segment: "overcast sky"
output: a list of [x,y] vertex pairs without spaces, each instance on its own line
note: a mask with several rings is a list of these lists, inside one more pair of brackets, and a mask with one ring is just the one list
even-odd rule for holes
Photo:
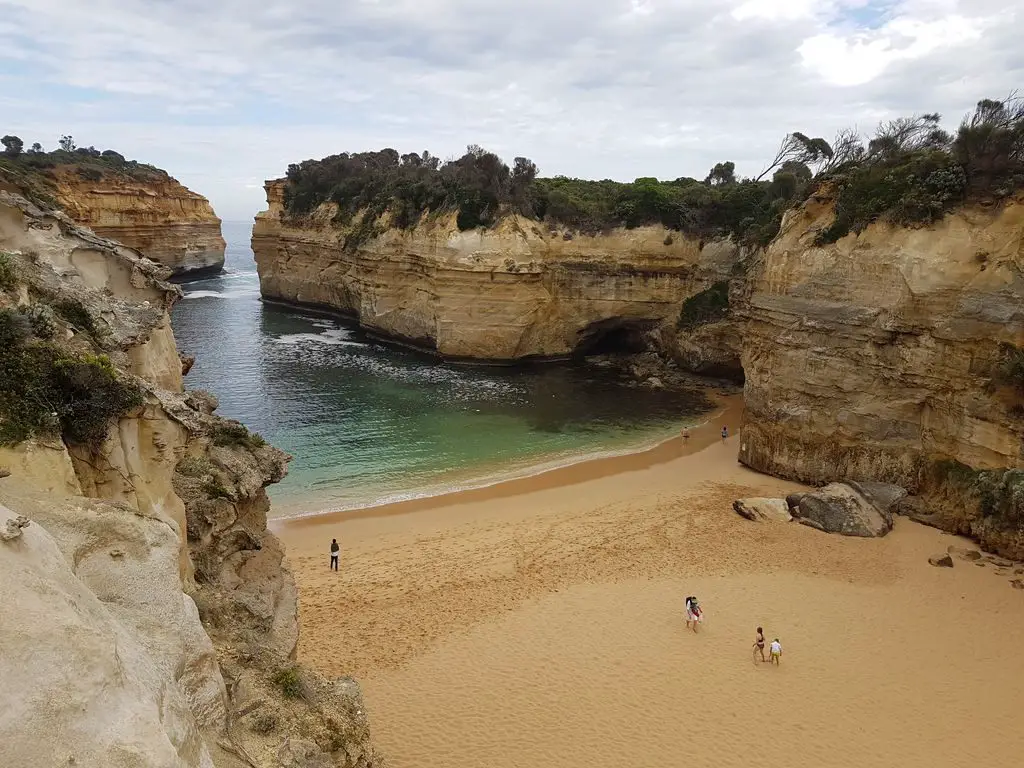
[[468,143],[478,143],[506,158],[528,155],[544,174],[607,178],[702,176],[717,161],[734,160],[740,174],[755,174],[789,130],[829,137],[843,125],[869,130],[882,118],[938,110],[950,128],[982,97],[998,98],[1024,83],[1024,2],[1010,0],[261,0],[0,0],[0,130],[52,149],[61,133],[73,134],[79,145],[106,148],[160,166],[209,199],[225,220],[249,219],[263,206],[262,180],[282,175],[289,163],[334,153],[393,147],[401,152],[428,150],[444,158],[461,154]]

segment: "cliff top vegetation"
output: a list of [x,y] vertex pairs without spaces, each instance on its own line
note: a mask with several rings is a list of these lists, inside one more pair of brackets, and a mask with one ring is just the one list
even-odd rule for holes
[[818,239],[828,243],[882,218],[903,225],[925,224],[940,218],[952,208],[969,200],[1001,198],[1024,186],[1024,100],[1013,94],[1001,101],[982,100],[953,135],[941,129],[937,113],[884,121],[869,138],[852,129],[840,131],[831,142],[795,131],[784,138],[777,153],[756,178],[738,179],[732,162],[717,163],[703,180],[684,177],[669,181],[641,177],[632,182],[592,181],[561,176],[542,178],[532,160],[518,156],[510,167],[493,153],[473,144],[462,157],[443,161],[427,152],[402,154],[390,148],[374,152],[344,153],[288,166],[284,203],[289,216],[302,217],[328,201],[337,205],[337,223],[352,226],[345,244],[351,248],[384,230],[386,213],[390,227],[413,228],[424,215],[455,211],[460,230],[492,225],[508,212],[587,233],[656,223],[701,238],[728,236],[741,243],[764,246],[777,234],[784,211],[826,185],[836,200],[836,220]]
[[150,165],[127,159],[115,150],[99,150],[94,147],[78,147],[71,135],[62,136],[56,149],[46,152],[38,141],[27,148],[21,138],[13,135],[5,135],[0,140],[4,148],[0,155],[0,181],[6,181],[46,203],[53,204],[52,195],[55,169],[64,168],[72,171],[86,181],[97,181],[108,177],[125,178],[140,181],[167,181],[170,177],[165,171]]

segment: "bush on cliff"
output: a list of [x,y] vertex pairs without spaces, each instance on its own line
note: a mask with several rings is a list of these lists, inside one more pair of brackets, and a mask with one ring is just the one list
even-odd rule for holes
[[14,289],[17,284],[17,274],[13,259],[10,254],[4,251],[0,251],[0,291],[9,291]]
[[632,228],[648,224],[659,224],[700,237],[733,237],[743,242],[764,243],[776,234],[783,210],[805,189],[810,173],[801,178],[788,167],[779,168],[772,181],[737,181],[722,170],[702,182],[687,177],[668,182],[646,177],[630,183],[573,179],[565,177],[537,178],[537,166],[526,158],[516,158],[511,169],[493,154],[473,144],[461,158],[442,163],[428,152],[400,155],[396,150],[336,155],[289,166],[285,194],[286,209],[291,215],[304,216],[326,201],[337,205],[337,223],[352,225],[344,244],[351,249],[383,231],[382,217],[390,212],[392,226],[405,229],[414,227],[426,213],[455,212],[458,227],[463,230],[494,224],[502,215],[510,212],[591,234],[617,227]]
[[33,336],[33,323],[30,314],[15,310],[0,310],[0,412],[0,444],[13,444],[35,436],[61,436],[67,443],[93,445],[104,440],[111,422],[143,404],[143,392],[137,385],[121,378],[107,356],[71,353]]
[[692,329],[698,326],[724,319],[728,315],[729,305],[729,284],[726,280],[714,284],[707,289],[688,298],[683,304],[676,326],[679,330]]
[[[1003,198],[1024,186],[1024,99],[1013,94],[1003,101],[981,100],[971,114],[964,118],[954,137],[940,128],[938,114],[928,114],[883,122],[865,148],[861,144],[851,155],[851,160],[831,167],[817,179],[819,184],[829,183],[836,200],[834,222],[817,236],[818,244],[831,243],[878,220],[884,220],[900,226],[924,225],[939,220],[950,210],[966,201]],[[854,142],[860,142],[854,133],[847,132]]]

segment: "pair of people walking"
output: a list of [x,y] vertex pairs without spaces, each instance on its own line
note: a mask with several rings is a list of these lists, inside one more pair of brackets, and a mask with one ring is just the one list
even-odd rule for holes
[[765,638],[762,627],[757,627],[756,635],[754,645],[755,653],[759,653],[761,662],[773,663],[779,665],[782,653],[782,647],[778,638],[773,639],[769,647],[769,658],[765,660]]

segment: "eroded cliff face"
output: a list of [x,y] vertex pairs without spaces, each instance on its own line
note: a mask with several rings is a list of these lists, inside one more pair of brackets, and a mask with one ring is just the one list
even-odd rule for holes
[[56,187],[54,196],[70,217],[98,234],[139,250],[147,257],[171,269],[173,274],[180,275],[220,270],[223,266],[226,245],[221,232],[221,221],[215,214],[208,200],[169,177],[144,180],[110,174],[91,182],[70,169],[58,167],[53,173]]
[[[1008,363],[1024,346],[1024,201],[1019,198],[997,207],[963,209],[928,228],[908,229],[878,223],[829,245],[816,246],[815,234],[833,221],[832,202],[821,196],[786,215],[781,232],[752,269],[749,298],[742,312],[746,410],[739,460],[760,471],[816,484],[844,479],[893,481],[925,496],[923,516],[946,529],[975,536],[988,546],[1016,558],[1024,556],[1024,498],[1015,498],[1013,469],[1024,466],[1024,411],[1021,384],[1008,373]],[[954,474],[969,478],[988,469],[1010,484],[1006,505],[990,494],[952,493]]]
[[[212,396],[184,390],[181,361],[169,326],[169,310],[181,291],[162,280],[166,271],[134,251],[79,227],[63,214],[41,209],[16,194],[0,191],[0,311],[6,334],[18,330],[24,359],[36,360],[23,350],[59,350],[63,360],[84,359],[142,391],[140,401],[109,424],[101,440],[75,443],[60,428],[0,448],[0,676],[33,695],[7,698],[9,717],[0,718],[0,737],[7,756],[23,765],[65,765],[70,757],[84,763],[135,766],[277,766],[299,752],[318,765],[372,766],[375,762],[358,688],[352,680],[329,681],[293,663],[298,630],[296,587],[280,544],[266,529],[266,486],[285,475],[287,457],[239,424],[217,417]],[[280,683],[284,676],[301,688],[301,696],[288,699]],[[11,390],[31,402],[38,390],[27,377],[25,390]],[[18,418],[19,411],[5,403],[0,418]]]
[[343,246],[348,229],[332,224],[333,207],[325,204],[310,217],[294,221],[285,215],[282,180],[267,182],[268,209],[256,217],[252,239],[264,298],[325,307],[353,316],[370,332],[434,351],[447,358],[499,361],[563,358],[588,351],[614,332],[644,332],[678,316],[681,300],[729,276],[738,258],[738,249],[727,241],[702,243],[661,227],[644,227],[591,236],[550,230],[538,222],[510,216],[492,228],[459,232],[452,215],[425,220],[412,231],[390,229],[352,249]]

